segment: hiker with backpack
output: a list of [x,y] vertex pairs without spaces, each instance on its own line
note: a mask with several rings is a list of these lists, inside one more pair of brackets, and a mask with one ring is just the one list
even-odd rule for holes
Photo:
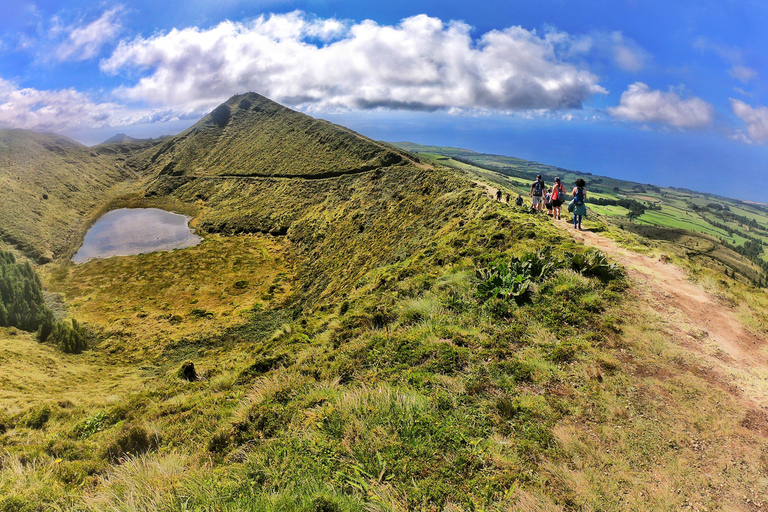
[[524,202],[524,201],[521,195],[519,194],[515,202],[517,207],[523,206]]
[[532,207],[538,211],[541,211],[543,201],[543,197],[546,187],[541,175],[539,174],[535,182],[531,186],[530,192],[530,196],[532,200]]
[[573,213],[573,223],[574,229],[578,228],[580,231],[581,229],[582,216],[586,215],[586,207],[585,203],[587,196],[585,189],[586,184],[584,180],[580,178],[575,181],[575,186],[572,191],[573,199],[569,205],[568,209]]
[[561,208],[562,205],[565,201],[565,192],[564,187],[559,177],[555,177],[555,184],[552,189],[552,199],[553,218],[559,220],[560,220]]

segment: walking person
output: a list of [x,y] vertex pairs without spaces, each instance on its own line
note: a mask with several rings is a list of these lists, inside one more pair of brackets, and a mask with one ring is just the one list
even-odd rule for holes
[[502,192],[501,189],[498,189],[496,193],[496,199],[497,201],[501,201],[502,196]]
[[531,186],[530,192],[530,196],[532,201],[532,207],[536,209],[537,211],[541,211],[542,206],[543,202],[543,195],[546,187],[541,175],[539,174],[535,182]]
[[572,191],[574,207],[572,211],[573,215],[573,223],[574,229],[578,228],[579,230],[583,229],[581,227],[582,217],[586,215],[586,207],[585,203],[587,196],[585,189],[586,183],[583,179],[580,178],[575,181],[575,186]]
[[547,191],[544,204],[547,209],[547,213],[548,217],[553,215],[552,193],[552,189],[547,189]]
[[555,177],[555,184],[552,189],[552,198],[553,218],[560,221],[561,207],[565,200],[565,192],[564,187],[559,177]]

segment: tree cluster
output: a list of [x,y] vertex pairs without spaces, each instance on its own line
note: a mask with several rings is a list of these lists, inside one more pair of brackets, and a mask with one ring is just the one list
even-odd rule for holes
[[41,280],[28,262],[20,263],[12,253],[0,250],[0,327],[15,327],[28,332],[36,332],[39,342],[49,341],[59,346],[66,353],[80,353],[88,346],[84,330],[73,318],[71,323],[57,320],[52,310],[45,304]]
[[598,198],[588,198],[586,202],[599,205],[608,206],[620,206],[628,210],[627,216],[631,219],[639,217],[648,209],[653,209],[642,203],[633,199],[625,198],[618,199]]
[[44,301],[41,281],[28,262],[18,263],[14,255],[10,252],[0,251],[0,326],[13,326],[26,331],[35,332],[47,316],[54,317]]

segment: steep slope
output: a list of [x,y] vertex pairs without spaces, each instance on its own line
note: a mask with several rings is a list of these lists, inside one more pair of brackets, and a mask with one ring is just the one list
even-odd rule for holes
[[398,163],[403,158],[395,152],[349,130],[289,109],[255,93],[248,93],[231,98],[189,129],[136,159],[142,169],[153,169],[160,176],[252,176],[325,177],[364,171]]
[[[463,186],[464,182],[451,173],[439,172],[413,162],[401,151],[378,143],[346,129],[291,110],[254,93],[232,97],[187,131],[130,159],[129,163],[149,178],[146,194],[148,198],[173,198],[198,209],[197,224],[203,232],[230,234],[268,234],[287,238],[299,279],[306,279],[299,288],[325,298],[338,288],[338,280],[346,281],[393,257],[394,248],[411,243],[411,238],[402,235],[451,219],[449,213],[423,217],[423,210],[431,210],[440,196]],[[339,261],[336,250],[344,250],[354,256]]]
[[109,196],[110,189],[119,183],[132,179],[132,173],[125,169],[118,153],[102,154],[63,136],[20,130],[0,130],[0,240],[16,247],[34,259],[45,261],[65,253],[86,222],[85,217]]

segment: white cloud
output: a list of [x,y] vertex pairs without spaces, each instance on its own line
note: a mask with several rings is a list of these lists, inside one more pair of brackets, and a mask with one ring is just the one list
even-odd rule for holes
[[96,20],[84,26],[61,27],[55,18],[52,34],[62,33],[67,34],[65,40],[58,45],[55,50],[56,58],[63,61],[70,60],[86,60],[98,56],[104,45],[116,39],[122,29],[121,17],[125,9],[121,4],[111,9],[106,11]]
[[607,109],[612,116],[632,121],[662,124],[680,128],[701,128],[711,123],[714,115],[714,109],[710,104],[699,98],[695,97],[683,99],[676,93],[672,91],[665,92],[657,90],[651,90],[648,85],[641,82],[637,82],[629,86],[628,90],[622,94],[619,106]]
[[11,82],[0,78],[0,127],[19,128],[42,131],[65,132],[73,129],[131,125],[139,123],[167,121],[185,117],[184,113],[171,110],[131,110],[122,105],[109,102],[96,102],[87,95],[72,89],[52,90],[40,90],[32,88],[22,88]]
[[627,37],[619,31],[611,32],[594,32],[588,35],[574,38],[571,47],[572,52],[588,55],[593,59],[609,63],[625,71],[638,72],[648,67],[653,61],[653,57],[633,40]]
[[189,28],[120,43],[111,56],[100,63],[103,71],[114,74],[138,70],[145,75],[135,84],[116,91],[122,97],[151,104],[196,109],[212,106],[235,93],[251,89],[288,105],[328,109],[338,108],[365,109],[378,107],[425,110],[446,109],[493,109],[502,110],[579,108],[594,95],[607,92],[599,85],[597,76],[561,57],[563,45],[568,45],[568,34],[551,31],[542,35],[519,27],[495,30],[473,40],[470,26],[421,15],[405,19],[395,26],[380,25],[370,20],[357,23],[311,18],[301,12],[258,18],[247,22],[224,22],[209,29]]
[[716,43],[704,37],[699,37],[694,42],[694,48],[703,51],[710,51],[714,53],[731,66],[727,73],[732,77],[735,78],[743,83],[747,83],[755,79],[759,76],[757,70],[744,65],[744,57],[740,48],[732,46]]
[[747,142],[768,143],[768,107],[754,107],[742,101],[731,98],[730,100],[734,114],[742,120],[746,125],[746,129],[750,140]]
[[737,79],[743,83],[747,83],[752,80],[758,77],[757,71],[753,69],[746,66],[739,65],[735,65],[728,71],[730,76]]

